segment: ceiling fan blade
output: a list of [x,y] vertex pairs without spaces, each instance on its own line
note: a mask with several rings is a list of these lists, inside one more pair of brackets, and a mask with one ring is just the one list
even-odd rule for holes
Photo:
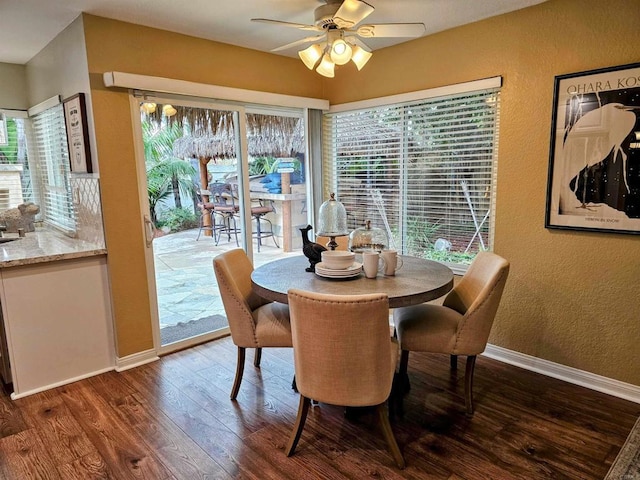
[[423,23],[393,23],[389,24],[382,24],[362,25],[357,30],[357,35],[364,38],[379,38],[402,37],[419,37],[423,35],[426,30]]
[[275,48],[271,50],[273,52],[285,50],[292,47],[307,43],[324,40],[326,35],[322,34],[324,35],[311,36],[301,39],[279,47]]
[[287,22],[277,20],[262,18],[254,18],[250,20],[254,22],[272,24],[295,28],[302,30],[309,31],[320,31],[322,30],[314,25],[310,25]]
[[374,11],[374,7],[361,0],[344,0],[338,11],[334,14],[333,19],[336,25],[340,28],[351,28],[363,20]]
[[354,36],[349,38],[349,42],[353,45],[357,45],[365,50],[370,52],[371,48],[364,42],[359,38],[356,36]]

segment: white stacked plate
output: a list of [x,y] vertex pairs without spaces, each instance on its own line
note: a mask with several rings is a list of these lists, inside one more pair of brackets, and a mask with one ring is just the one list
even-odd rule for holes
[[361,273],[362,269],[362,263],[354,262],[351,266],[344,269],[329,269],[321,262],[315,265],[315,273],[320,276],[328,278],[349,278],[357,276]]

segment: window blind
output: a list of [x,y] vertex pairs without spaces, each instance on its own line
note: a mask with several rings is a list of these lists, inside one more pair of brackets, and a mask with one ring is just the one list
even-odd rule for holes
[[31,163],[36,168],[32,168],[31,177],[36,185],[33,190],[33,196],[39,199],[42,216],[45,222],[68,233],[74,233],[76,228],[75,215],[73,207],[66,131],[62,103],[58,104],[43,111],[31,116],[31,135],[26,135],[30,146],[29,156],[34,158]]
[[406,254],[433,259],[459,266],[462,272],[478,251],[491,249],[491,244],[497,147],[499,87],[358,110],[326,114],[324,118],[323,139],[324,152],[323,181],[325,199],[332,191],[345,206],[350,230],[359,227],[370,219],[374,226],[385,229],[390,238],[390,245]]

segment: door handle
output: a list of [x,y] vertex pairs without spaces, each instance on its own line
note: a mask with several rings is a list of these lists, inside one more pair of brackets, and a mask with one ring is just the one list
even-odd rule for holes
[[154,235],[153,229],[153,225],[148,215],[144,215],[145,237],[145,242],[148,249],[152,246]]

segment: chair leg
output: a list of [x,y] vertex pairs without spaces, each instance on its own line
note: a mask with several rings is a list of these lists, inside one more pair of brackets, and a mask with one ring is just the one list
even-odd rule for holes
[[311,402],[310,399],[300,395],[300,400],[297,418],[287,447],[286,448],[285,452],[287,456],[291,456],[294,452],[301,435],[305,423],[309,408]]
[[457,370],[457,355],[450,355],[450,369],[453,370]]
[[262,352],[262,348],[259,347],[255,349],[254,364],[255,367],[258,368],[260,367],[261,357]]
[[271,221],[269,219],[265,218],[263,219],[268,222],[270,230],[268,231],[270,232],[268,236],[272,236],[271,237],[273,240],[276,247],[279,248],[279,245],[276,239],[275,233],[273,231],[273,225]]
[[408,367],[409,351],[407,350],[401,350],[401,354],[399,368],[399,372],[402,376],[407,374]]
[[[238,231],[235,215],[232,216],[233,222],[233,231],[235,238],[237,248],[238,246],[239,248]],[[229,240],[230,242],[230,238],[229,236]]]
[[202,212],[199,219],[199,227],[198,234],[196,240],[197,241],[198,241],[200,236],[203,229],[203,219],[204,213]]
[[[219,214],[221,217],[221,222],[220,227],[214,230],[213,234],[215,242],[215,245],[218,246],[220,239],[221,241],[221,236],[225,227],[225,217],[223,214]],[[216,232],[217,230],[217,234],[216,236]]]
[[400,362],[399,366],[398,375],[400,383],[401,389],[400,393],[403,395],[409,392],[411,388],[407,371],[408,371],[409,350],[401,350]]
[[238,347],[238,352],[236,372],[234,382],[230,396],[230,400],[235,400],[237,396],[239,390],[243,375],[245,359],[245,347]]
[[475,366],[476,358],[475,354],[467,357],[465,372],[465,396],[466,412],[468,416],[472,416],[474,412],[473,399],[473,394],[472,390],[473,386],[473,377]]
[[214,240],[216,245],[218,244],[220,238],[221,232],[223,225],[220,225],[216,223],[216,216],[214,211],[211,211],[210,215],[211,217],[211,222],[212,236]]
[[[259,253],[262,245],[262,238],[271,237],[273,240],[276,247],[279,248],[279,245],[276,239],[275,233],[273,231],[273,227],[272,222],[261,214],[257,214],[253,216],[256,222],[256,230],[254,236],[257,241],[257,249]],[[267,231],[263,229],[262,221],[268,222],[269,226],[269,230]]]
[[399,448],[391,427],[386,402],[376,406],[376,408],[383,433],[384,436],[396,464],[401,469],[405,469],[406,464],[402,454]]
[[276,247],[276,248],[280,248],[276,238],[275,234],[273,234],[272,237],[273,240]]
[[260,249],[262,244],[261,239],[262,239],[262,235],[260,217],[259,215],[258,215],[254,217],[256,221],[257,246],[258,252],[260,252]]
[[[197,242],[203,230],[211,230],[215,240],[215,223],[213,220],[213,213],[209,210],[205,209],[201,210],[201,214],[199,220],[199,228],[196,240]],[[211,226],[207,227],[204,223],[204,215],[210,215],[211,219]]]

